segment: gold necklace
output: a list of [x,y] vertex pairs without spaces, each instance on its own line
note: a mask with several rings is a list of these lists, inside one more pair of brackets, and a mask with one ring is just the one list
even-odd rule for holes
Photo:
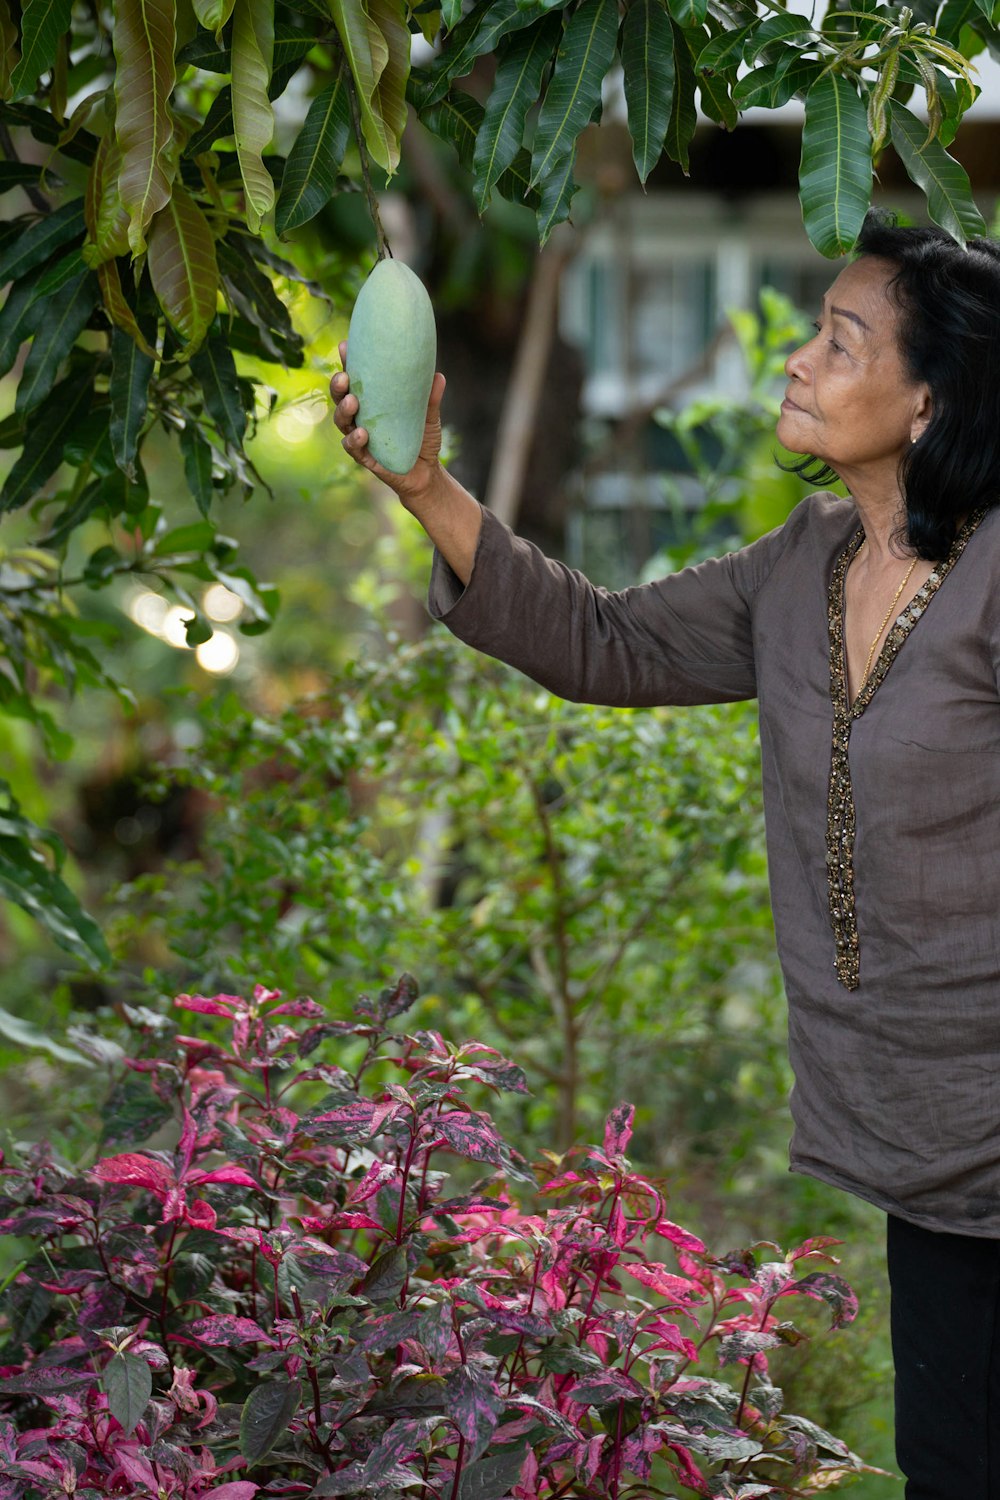
[[889,607],[870,646],[864,672],[858,691],[863,689],[868,679],[877,645],[914,570],[917,560],[915,556],[900,583]]

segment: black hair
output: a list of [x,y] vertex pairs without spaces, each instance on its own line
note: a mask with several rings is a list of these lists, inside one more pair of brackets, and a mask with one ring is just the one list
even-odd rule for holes
[[[984,238],[971,239],[964,248],[939,227],[899,227],[893,215],[870,209],[855,246],[857,254],[881,257],[897,266],[887,288],[899,310],[899,345],[909,377],[930,387],[933,414],[925,430],[901,459],[899,477],[906,508],[906,522],[899,535],[920,558],[938,562],[951,550],[960,517],[980,508],[991,508],[1000,502],[1000,243]],[[799,463],[785,466],[811,483],[830,483],[835,471],[810,455]]]

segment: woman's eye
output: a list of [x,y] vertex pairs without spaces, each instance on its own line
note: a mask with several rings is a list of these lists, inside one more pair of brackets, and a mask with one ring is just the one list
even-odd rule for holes
[[[829,342],[832,349],[838,352],[844,352],[843,347],[835,339],[831,338]],[[818,334],[822,332],[822,323],[819,319],[813,321],[812,325]]]

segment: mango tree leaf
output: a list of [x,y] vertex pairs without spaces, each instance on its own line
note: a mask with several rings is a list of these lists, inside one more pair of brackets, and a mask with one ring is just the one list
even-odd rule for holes
[[168,204],[154,217],[149,234],[148,263],[152,285],[162,309],[171,325],[185,341],[182,359],[199,347],[215,315],[219,281],[214,239],[204,214],[188,191],[178,181]]
[[99,295],[98,282],[91,271],[85,270],[55,293],[42,301],[43,311],[37,325],[16,395],[15,410],[26,415],[47,397],[53,386],[60,368],[87,322]]
[[256,1386],[251,1392],[244,1405],[241,1417],[239,1445],[240,1453],[252,1465],[260,1461],[271,1449],[285,1430],[298,1408],[302,1392],[301,1381],[282,1379],[269,1381]]
[[235,140],[246,199],[246,219],[251,232],[257,233],[262,219],[275,203],[274,183],[262,159],[263,152],[270,143],[274,129],[274,117],[268,91],[273,62],[273,6],[269,0],[236,0],[233,13],[232,58],[232,100]]
[[448,36],[445,47],[426,74],[426,83],[421,100],[421,108],[429,106],[445,96],[453,80],[463,77],[470,72],[477,57],[494,51],[500,38],[512,31],[533,24],[537,18],[537,10],[519,5],[517,0],[493,0],[492,4],[475,6],[459,20]]
[[15,221],[18,227],[10,240],[0,250],[0,287],[9,281],[16,281],[26,273],[47,260],[56,250],[81,237],[84,227],[83,198],[77,197],[49,214],[37,219],[33,222],[22,220]]
[[910,178],[926,194],[929,217],[962,245],[968,237],[986,234],[984,221],[973,199],[968,176],[959,163],[947,153],[937,140],[928,142],[926,126],[901,105],[891,102],[891,141]]
[[97,274],[105,310],[114,325],[128,335],[149,358],[156,358],[156,351],[147,340],[139,325],[134,312],[124,296],[116,261],[112,260],[98,266]]
[[766,48],[787,39],[792,39],[801,46],[818,41],[818,33],[811,27],[808,16],[782,11],[766,18],[754,29],[744,48],[743,56],[746,63],[755,63]]
[[208,517],[214,493],[212,481],[212,448],[193,420],[187,419],[181,433],[180,442],[183,457],[185,477],[189,488],[202,515]]
[[0,377],[7,374],[12,367],[22,344],[32,334],[45,306],[39,299],[37,290],[43,271],[39,267],[14,283],[7,293],[6,299],[0,313]]
[[533,186],[559,167],[574,147],[579,134],[588,123],[601,100],[603,81],[611,65],[618,34],[618,0],[584,0],[566,24],[553,73],[541,105],[533,146],[531,182]]
[[387,170],[390,176],[399,164],[402,137],[407,115],[406,90],[410,67],[410,33],[399,0],[367,0],[370,18],[381,32],[386,48],[386,60],[377,80],[373,106],[383,126],[389,163]]
[[[0,193],[6,192],[14,188],[40,182],[44,169],[41,163],[13,161],[0,161]],[[60,179],[51,172],[46,172],[46,178],[51,182],[59,183]]]
[[117,66],[115,80],[116,115],[115,130],[121,157],[119,184],[120,198],[129,217],[128,243],[135,256],[145,250],[145,231],[154,214],[169,201],[173,172],[168,153],[174,133],[168,102],[175,82],[175,0],[117,0],[113,38]]
[[11,93],[10,84],[11,77],[18,64],[20,55],[18,47],[18,29],[9,8],[8,0],[0,0],[0,98],[8,99]]
[[670,19],[662,0],[633,0],[626,13],[622,29],[620,48],[629,130],[633,144],[633,156],[640,182],[645,183],[651,169],[660,158],[672,108],[674,85],[674,40]]
[[367,147],[376,163],[390,174],[398,164],[398,141],[395,161],[393,157],[393,144],[384,121],[379,116],[377,106],[377,83],[388,61],[388,48],[382,32],[370,15],[364,0],[330,0],[331,12],[352,73],[360,114],[362,131]]
[[550,171],[538,188],[540,197],[536,215],[537,232],[540,247],[545,245],[553,228],[559,223],[568,219],[571,200],[579,186],[573,175],[575,163],[576,147]]
[[18,508],[32,499],[61,462],[66,443],[76,423],[86,415],[91,401],[94,370],[91,364],[84,373],[72,373],[56,386],[45,401],[33,412],[26,426],[25,440],[22,452],[11,469],[0,492],[0,513]]
[[800,198],[805,229],[813,245],[828,258],[847,252],[854,244],[870,202],[872,178],[871,147],[865,107],[853,85],[844,77],[830,73],[815,81],[807,95],[800,167]]
[[669,0],[670,13],[681,27],[699,27],[704,25],[706,19],[708,8],[707,0]]
[[134,483],[137,477],[135,462],[139,439],[147,412],[149,382],[154,368],[154,360],[138,347],[128,334],[116,327],[111,336],[112,370],[109,390],[110,412],[110,441],[117,466]]
[[768,104],[772,95],[776,95],[783,79],[794,64],[802,59],[794,48],[785,47],[774,60],[754,68],[738,81],[733,90],[734,101],[741,110],[755,105]]
[[125,254],[128,250],[129,215],[122,202],[119,187],[121,155],[117,142],[109,136],[102,138],[89,172],[84,201],[84,213],[88,235],[84,250],[85,263],[95,267],[103,261]]
[[234,6],[234,0],[193,0],[193,8],[200,24],[209,31],[215,34],[216,40],[220,39],[222,31],[231,16]]
[[[83,910],[60,874],[65,851],[57,836],[40,828],[22,814],[6,783],[0,783],[0,894],[29,912],[48,930],[58,945],[80,958],[90,967],[110,962],[110,954],[98,927]],[[41,851],[48,848],[49,858]]]
[[58,291],[67,283],[87,270],[82,253],[82,247],[70,249],[65,255],[55,260],[42,269],[37,286],[37,298],[43,301]]
[[343,160],[350,131],[350,109],[348,95],[348,79],[342,66],[337,76],[312,102],[301,130],[286,160],[275,216],[275,227],[279,235],[310,220],[322,209],[333,195],[337,173]]
[[696,58],[696,66],[699,72],[725,72],[738,66],[742,59],[745,48],[756,31],[759,22],[753,22],[737,30],[724,29],[703,47],[699,49]]
[[473,158],[474,188],[477,211],[482,215],[490,200],[492,190],[500,175],[511,165],[521,148],[527,111],[539,98],[544,71],[551,58],[561,32],[560,17],[550,14],[530,28],[514,35],[503,48],[481,126],[477,134]]
[[27,0],[22,13],[21,58],[10,74],[9,91],[11,99],[17,100],[34,91],[40,74],[49,70],[53,65],[60,38],[69,30],[73,0]]
[[241,447],[246,426],[246,415],[242,393],[231,351],[222,331],[212,331],[190,361],[190,367],[202,389],[208,412],[225,441],[237,449]]
[[441,16],[444,29],[449,32],[458,25],[462,17],[463,4],[461,0],[442,0]]
[[674,50],[674,86],[670,117],[665,138],[665,147],[669,156],[680,165],[687,176],[689,168],[689,145],[697,123],[697,112],[695,100],[696,78],[687,33],[673,22]]
[[123,1352],[114,1355],[105,1367],[102,1376],[102,1383],[108,1398],[108,1408],[120,1424],[126,1436],[132,1432],[140,1420],[148,1404],[152,1391],[152,1372],[148,1363],[138,1356]]
[[[484,117],[484,107],[469,95],[456,91],[434,105],[420,111],[420,120],[440,139],[448,141],[455,147],[462,165],[468,170],[472,169],[476,142]],[[529,187],[530,157],[525,148],[518,153],[510,167],[497,178],[496,186],[499,192],[512,201],[525,203],[532,208],[537,208],[541,200],[538,190]]]
[[738,120],[739,112],[732,98],[729,85],[725,77],[715,73],[698,73],[697,80],[700,102],[704,114],[728,130],[734,129]]

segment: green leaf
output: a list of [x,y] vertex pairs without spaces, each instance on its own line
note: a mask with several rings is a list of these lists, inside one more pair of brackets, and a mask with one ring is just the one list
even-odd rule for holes
[[968,237],[986,234],[985,224],[973,199],[969,179],[961,165],[944,150],[939,141],[926,142],[927,128],[901,105],[891,102],[891,141],[909,176],[926,194],[929,217],[962,245]]
[[129,248],[129,215],[122,202],[119,187],[121,154],[116,141],[110,136],[102,138],[89,173],[84,201],[84,213],[88,235],[84,248],[86,263],[95,267],[102,262],[125,254]]
[[137,476],[135,462],[139,437],[146,418],[149,382],[154,368],[154,360],[141,350],[127,333],[116,327],[111,336],[112,370],[109,390],[110,408],[110,440],[116,464],[134,484]]
[[[0,782],[0,793],[6,800],[0,807],[0,895],[22,907],[45,927],[59,946],[81,959],[91,968],[110,962],[110,954],[98,927],[83,910],[59,873],[66,852],[55,833],[45,831],[23,816],[6,783]],[[48,848],[49,858],[41,851]]]
[[104,1369],[102,1376],[102,1384],[108,1399],[109,1410],[121,1425],[126,1436],[132,1432],[140,1420],[148,1404],[152,1391],[152,1373],[147,1361],[137,1356],[124,1352],[113,1356]]
[[174,131],[168,102],[175,82],[175,0],[117,0],[113,36],[117,66],[115,78],[116,137],[121,153],[119,184],[120,198],[129,217],[128,242],[134,256],[144,251],[146,229],[154,214],[168,202],[174,170],[169,153]]
[[193,0],[193,8],[201,26],[214,33],[217,40],[219,40],[223,29],[230,18],[234,7],[234,0]]
[[37,288],[43,273],[40,267],[15,282],[9,290],[0,313],[0,377],[8,373],[12,367],[22,344],[33,332],[44,309],[44,304],[39,300]]
[[[471,172],[477,138],[484,118],[484,108],[468,94],[457,92],[426,109],[420,110],[420,120],[438,137],[451,143],[455,148],[464,167]],[[515,202],[523,202],[536,209],[541,200],[538,190],[529,187],[530,158],[526,149],[518,153],[510,167],[498,178],[496,186],[502,195]]]
[[622,29],[620,48],[629,130],[633,145],[633,157],[640,180],[644,185],[650,171],[660,157],[672,109],[674,86],[674,41],[670,19],[662,0],[633,0],[626,13]]
[[186,481],[199,509],[204,516],[208,516],[214,493],[212,481],[212,449],[193,420],[187,419],[180,435],[180,441]]
[[477,57],[493,52],[502,36],[532,24],[537,20],[537,10],[533,7],[527,9],[515,0],[493,0],[492,4],[474,6],[455,26],[448,36],[444,48],[427,73],[427,81],[421,100],[421,108],[428,107],[445,96],[452,81],[469,73]]
[[0,1034],[20,1047],[43,1050],[63,1062],[90,1067],[94,1066],[89,1059],[56,1041],[38,1027],[22,1017],[13,1015],[4,1009],[0,1009]]
[[847,252],[854,244],[870,202],[872,178],[871,149],[865,107],[853,85],[840,75],[827,74],[812,85],[807,95],[800,167],[800,198],[806,232],[814,246],[828,258]]
[[81,237],[84,230],[83,198],[77,197],[50,214],[28,223],[0,251],[0,285],[17,280],[27,272],[46,261],[56,250]]
[[[275,23],[272,59],[272,71],[299,63],[313,47],[329,42],[328,30],[316,29],[303,30],[286,22]],[[184,45],[178,54],[178,65],[191,66],[214,73],[230,74],[232,70],[232,57],[229,47],[219,43],[208,31],[200,31],[192,40]]]
[[561,33],[561,21],[557,15],[547,15],[535,25],[514,35],[505,46],[500,56],[493,86],[486,104],[483,121],[477,135],[473,157],[474,189],[477,210],[481,216],[490,200],[493,188],[501,174],[511,165],[521,148],[527,111],[539,98],[543,76]]
[[224,440],[237,449],[241,447],[246,427],[246,412],[232,354],[223,333],[212,331],[190,361],[191,369],[202,388],[207,409]]
[[463,1468],[459,1482],[458,1500],[501,1500],[510,1493],[518,1478],[527,1456],[528,1448],[509,1447],[479,1459]]
[[54,62],[59,41],[69,30],[73,0],[27,0],[22,13],[21,59],[10,75],[10,98],[17,100],[34,91],[40,74],[49,70]]
[[32,413],[27,425],[24,446],[21,454],[11,469],[0,493],[0,513],[20,507],[32,499],[61,462],[66,443],[77,421],[87,414],[92,396],[93,370],[91,365],[84,373],[73,373],[57,385],[46,400]]
[[36,294],[39,299],[47,299],[76,277],[83,274],[88,270],[83,258],[82,247],[71,248],[64,256],[53,261],[43,269],[38,282]]
[[310,220],[322,209],[333,195],[337,174],[343,159],[350,131],[349,83],[345,71],[341,68],[336,79],[312,101],[304,123],[287,158],[275,215],[275,228],[280,235]]
[[283,1379],[266,1382],[255,1386],[243,1407],[240,1426],[239,1451],[251,1465],[257,1463],[268,1453],[284,1432],[298,1408],[302,1393],[301,1381]]
[[146,339],[132,308],[125,298],[121,285],[117,262],[112,260],[97,266],[97,274],[105,310],[114,326],[127,334],[148,357],[156,358],[156,351]]
[[706,20],[708,9],[707,0],[668,0],[670,13],[677,23],[683,27],[698,27],[703,26]]
[[92,272],[85,270],[57,292],[41,301],[42,313],[37,323],[16,395],[15,411],[26,415],[41,403],[51,391],[62,364],[88,321],[98,297],[98,282]]
[[398,1296],[406,1280],[408,1272],[406,1251],[402,1245],[392,1245],[375,1258],[361,1284],[360,1292],[376,1304],[394,1301]]
[[716,73],[697,74],[697,83],[702,110],[704,114],[728,130],[734,129],[738,121],[739,112],[733,101],[729,86],[724,78]]
[[268,92],[273,62],[273,5],[270,0],[236,0],[233,13],[232,56],[232,101],[235,139],[246,199],[246,219],[251,232],[257,233],[264,215],[273,207],[275,195],[273,179],[263,163],[262,154],[270,143],[274,129],[274,116]]
[[365,0],[330,0],[331,13],[347,58],[354,83],[365,142],[376,163],[391,174],[398,164],[398,140],[394,141],[378,111],[377,94],[379,79],[388,62],[389,50],[382,32],[369,13]]
[[744,48],[756,30],[758,23],[754,22],[738,30],[724,29],[697,53],[696,66],[698,71],[724,72],[739,65],[742,59]]
[[172,327],[186,342],[180,357],[185,358],[201,344],[215,316],[219,278],[214,239],[204,214],[188,191],[178,182],[168,203],[153,219],[149,234],[148,263],[152,285],[162,309]]
[[571,200],[578,187],[573,175],[576,152],[575,146],[567,156],[550,171],[539,187],[539,203],[536,213],[537,232],[540,246],[544,246],[555,225],[568,219]]
[[531,181],[534,186],[560,166],[601,101],[603,81],[611,65],[618,34],[618,0],[584,0],[566,24],[553,73],[541,105],[533,147]]
[[44,171],[46,179],[49,183],[58,185],[61,181],[56,174],[49,172],[39,163],[12,161],[0,161],[0,194],[17,187],[40,183]]
[[688,148],[697,123],[697,112],[695,100],[696,79],[687,34],[674,23],[674,65],[675,81],[670,116],[665,139],[665,145],[668,155],[681,166],[686,176],[689,169]]
[[808,16],[782,11],[767,18],[758,25],[744,47],[744,60],[748,63],[755,63],[764,50],[778,42],[793,39],[801,46],[817,42],[818,34],[811,26]]

